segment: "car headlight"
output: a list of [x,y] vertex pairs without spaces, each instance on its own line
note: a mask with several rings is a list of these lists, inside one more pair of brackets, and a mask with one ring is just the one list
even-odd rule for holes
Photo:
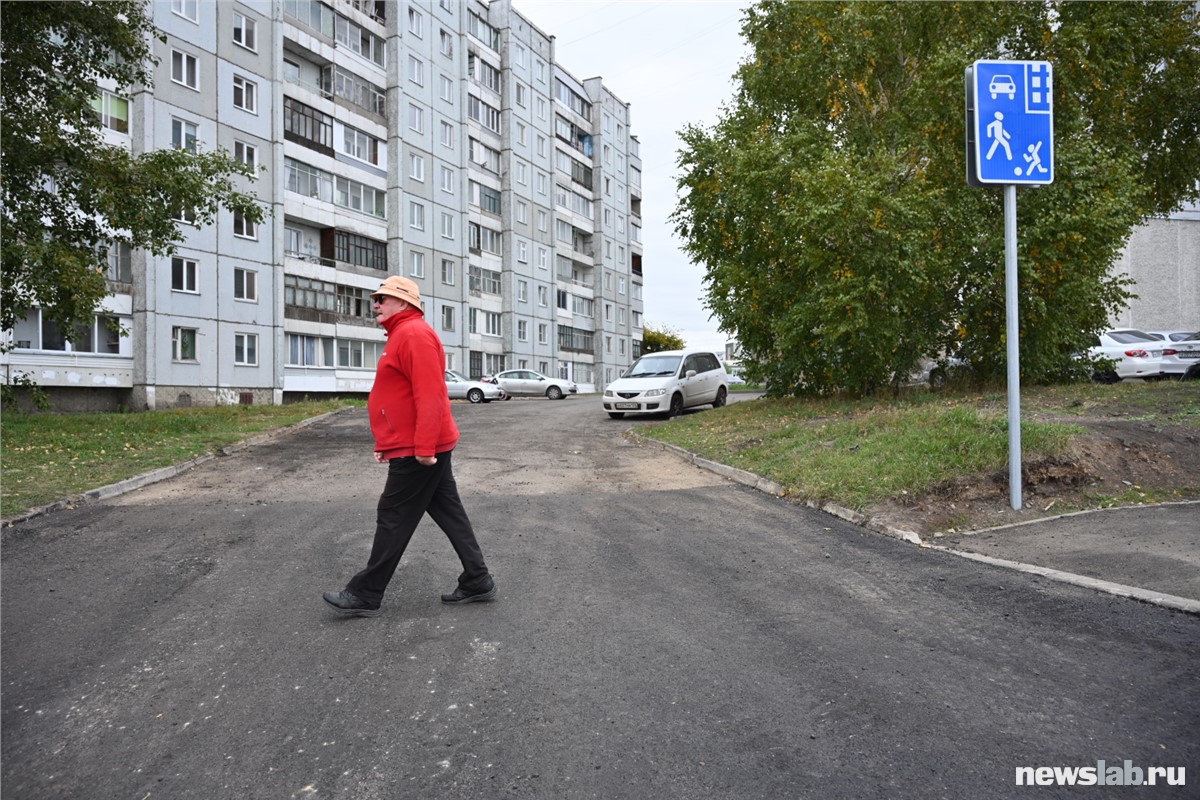
[[648,397],[653,397],[662,395],[666,393],[666,390],[661,388],[651,389],[644,392],[644,395]]
[[611,397],[615,396],[613,392],[609,389],[604,390],[604,396],[607,397]]

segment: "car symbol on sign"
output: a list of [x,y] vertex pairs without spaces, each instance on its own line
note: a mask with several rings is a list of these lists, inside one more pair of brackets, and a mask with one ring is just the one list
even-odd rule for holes
[[996,99],[998,94],[1002,93],[1007,94],[1009,100],[1015,99],[1016,89],[1015,83],[1011,77],[1007,75],[994,75],[990,82],[989,89],[991,99]]

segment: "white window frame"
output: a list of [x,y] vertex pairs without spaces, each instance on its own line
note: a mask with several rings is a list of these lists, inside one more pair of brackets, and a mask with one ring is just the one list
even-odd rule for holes
[[455,331],[455,308],[451,305],[447,304],[442,306],[441,313],[441,324],[442,330],[451,331]]
[[423,38],[423,28],[424,18],[422,14],[414,8],[408,8],[408,31],[418,38]]
[[[248,366],[255,367],[259,366],[258,355],[258,335],[250,333],[234,333],[234,366]],[[239,361],[239,348],[241,352],[241,357]]]
[[254,144],[249,143],[238,140],[234,141],[234,156],[236,160],[253,168],[257,168],[258,164],[258,146]]
[[423,134],[424,120],[424,110],[415,104],[409,103],[409,128],[415,132]]
[[447,239],[454,240],[455,236],[454,216],[450,213],[446,212],[441,212],[440,219],[440,232],[442,237]]
[[425,254],[421,251],[410,251],[410,276],[417,278],[425,278]]
[[[258,272],[240,267],[234,267],[234,273],[233,296],[236,301],[252,303],[257,303],[259,299],[258,288]],[[239,286],[239,276],[240,278],[240,289]]]
[[[172,329],[172,361],[194,363],[198,362],[198,329],[175,326]],[[189,358],[183,355],[184,341],[190,337],[193,356]]]
[[199,0],[172,0],[171,5],[172,13],[183,18],[195,23],[199,23]]
[[[233,104],[235,108],[257,115],[257,102],[258,84],[241,75],[233,75]],[[239,93],[242,101],[239,104]]]
[[452,105],[454,104],[454,83],[452,79],[445,75],[439,73],[439,95],[441,99]]
[[234,212],[233,227],[233,234],[235,237],[258,241],[258,235],[257,224],[250,220],[246,219],[243,215],[238,212]]
[[457,266],[455,261],[451,259],[442,258],[441,263],[441,283],[452,286],[456,284],[456,280]]
[[419,86],[424,86],[424,62],[415,56],[410,54],[408,60],[409,81]]
[[455,149],[455,127],[450,123],[442,120],[441,124],[441,144],[451,150]]
[[420,154],[410,153],[409,159],[410,163],[410,169],[409,178],[424,183],[424,158]]
[[425,206],[417,201],[410,201],[409,214],[409,221],[410,227],[419,230],[425,230]]
[[[199,265],[197,260],[178,256],[171,256],[171,291],[190,294],[199,294],[198,281],[198,269]],[[180,265],[181,286],[176,286],[175,279],[176,262]]]
[[257,22],[246,15],[235,11],[233,15],[233,39],[234,43],[252,52],[258,52],[257,43]]
[[199,127],[196,123],[175,117],[171,119],[172,127],[172,146],[176,149],[184,150],[196,154],[199,137]]
[[174,83],[185,86],[196,91],[200,91],[199,68],[198,57],[181,50],[171,49],[171,79]]
[[455,194],[455,174],[452,168],[442,165],[440,168],[440,186],[441,190],[449,194]]

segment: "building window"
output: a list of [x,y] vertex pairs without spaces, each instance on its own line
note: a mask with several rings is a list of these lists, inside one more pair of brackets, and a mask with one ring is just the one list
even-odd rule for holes
[[254,20],[238,12],[233,13],[233,41],[244,48],[257,52],[257,25]]
[[455,285],[456,281],[456,263],[452,260],[446,259],[442,259],[441,264],[441,280],[443,284],[450,285]]
[[519,320],[517,323],[517,339],[522,342],[528,341],[528,321],[524,320]]
[[441,310],[441,317],[442,321],[441,325],[443,330],[450,331],[455,330],[455,310],[453,306],[448,305],[444,305]]
[[446,121],[441,121],[440,126],[441,135],[440,140],[441,144],[449,149],[454,149],[455,145],[454,126]]
[[425,260],[425,253],[415,251],[410,253],[410,276],[417,278],[424,278],[425,274],[424,266]]
[[234,157],[239,162],[253,167],[257,167],[257,146],[240,141],[235,140],[234,147]]
[[370,290],[352,286],[338,285],[336,289],[336,313],[340,316],[356,322],[366,323],[372,321],[374,317],[373,305],[370,296]]
[[254,222],[247,219],[240,212],[235,212],[233,222],[233,231],[235,236],[248,239],[257,240],[257,226]]
[[372,136],[349,126],[344,126],[343,133],[343,152],[352,157],[373,164],[379,164],[380,141]]
[[454,38],[452,34],[441,28],[440,33],[440,50],[441,54],[449,57],[453,55],[453,50]]
[[538,328],[538,340],[539,344],[548,344],[548,325],[544,323],[539,323]]
[[423,109],[410,103],[409,108],[409,128],[419,133],[423,133]]
[[234,268],[234,298],[241,301],[258,302],[258,291],[257,272],[241,268]]
[[408,23],[410,32],[419,38],[423,38],[423,16],[416,10],[411,7],[408,11]]
[[455,194],[455,175],[453,169],[449,167],[443,166],[440,169],[440,188],[445,192],[451,194]]
[[257,350],[258,338],[257,334],[234,333],[234,364],[241,366],[258,366]]
[[409,157],[410,163],[410,178],[424,183],[424,157],[418,154],[411,153]]
[[439,75],[439,95],[441,99],[453,105],[454,97],[454,83],[450,78],[444,75]]
[[319,337],[296,334],[287,334],[288,352],[288,366],[330,367],[334,366],[334,340],[330,337]]
[[257,113],[257,84],[240,76],[233,76],[233,106],[251,113]]
[[171,80],[195,90],[199,90],[198,77],[198,61],[195,56],[176,50],[172,50],[171,57]]
[[173,13],[194,22],[198,22],[198,0],[172,0],[171,7]]
[[197,361],[196,351],[197,329],[172,327],[172,360],[177,361]]
[[284,138],[301,144],[329,155],[334,155],[333,121],[332,117],[316,109],[285,96],[284,101]]
[[469,269],[469,288],[473,291],[498,295],[502,294],[502,277],[500,272],[471,265]]
[[517,242],[517,261],[523,263],[528,263],[528,243],[522,240]]
[[103,127],[122,133],[129,133],[129,101],[125,98],[108,91],[101,91],[92,101],[92,105]]
[[409,80],[419,86],[424,86],[424,63],[419,59],[414,56],[410,55],[408,60],[409,72]]
[[337,229],[333,234],[333,252],[327,252],[328,242],[327,234],[322,236],[322,256],[327,258],[331,257],[335,260],[357,266],[387,271],[386,243]]
[[172,257],[171,261],[172,269],[172,290],[182,292],[198,294],[198,261],[177,257]]
[[424,230],[425,226],[425,208],[423,204],[414,201],[410,201],[410,212],[409,217],[410,227],[419,230]]
[[524,280],[518,280],[517,287],[517,298],[519,302],[524,303],[528,302],[528,282]]
[[181,149],[192,153],[196,153],[198,132],[197,126],[193,123],[177,119],[172,119],[172,144],[175,149]]
[[442,212],[440,216],[441,220],[440,228],[441,236],[448,239],[454,239],[454,217],[451,213]]

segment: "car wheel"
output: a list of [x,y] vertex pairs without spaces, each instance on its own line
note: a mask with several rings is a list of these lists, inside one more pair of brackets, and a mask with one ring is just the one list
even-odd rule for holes
[[484,398],[482,389],[473,388],[468,391],[467,396],[468,401],[473,404],[477,404],[483,402]]
[[668,412],[668,417],[673,418],[681,416],[684,408],[684,403],[682,395],[677,393],[672,396]]
[[621,412],[608,412],[608,416],[613,419],[620,419],[624,418],[625,414]]
[[941,368],[935,368],[930,373],[929,380],[929,384],[932,389],[939,389],[945,387],[947,380],[946,371]]
[[564,395],[561,389],[557,386],[552,385],[547,390],[546,395],[549,399],[554,400],[562,399]]
[[718,390],[716,397],[713,404],[713,408],[720,408],[726,405],[727,396],[727,392],[726,388],[722,386]]
[[1109,371],[1093,373],[1093,381],[1104,384],[1114,384],[1119,382],[1120,378],[1116,372],[1111,370]]

